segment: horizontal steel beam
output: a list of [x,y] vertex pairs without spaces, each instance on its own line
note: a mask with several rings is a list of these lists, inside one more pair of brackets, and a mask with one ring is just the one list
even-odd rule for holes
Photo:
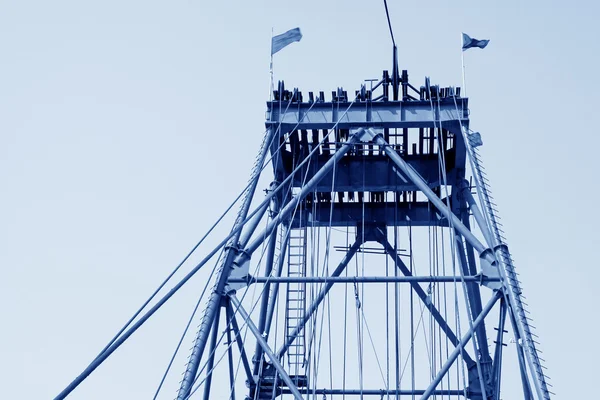
[[[312,389],[302,389],[303,393],[322,395],[342,395],[361,396],[359,395],[370,396],[399,395],[399,396],[422,395],[426,390],[398,390],[376,389],[319,389],[316,388]],[[466,392],[463,390],[437,390],[433,393],[436,395],[463,396]],[[291,390],[284,388],[279,392],[282,394],[291,394]]]
[[390,226],[448,226],[448,220],[444,217],[428,202],[402,202],[398,203],[390,202],[346,202],[335,202],[332,208],[330,203],[318,203],[314,210],[307,210],[302,213],[296,213],[292,222],[292,227],[318,226],[352,226],[363,221]]
[[465,282],[478,282],[480,283],[494,281],[500,281],[500,278],[489,278],[481,276],[467,276],[463,277],[459,276],[368,276],[351,277],[353,276],[343,277],[340,276],[336,277],[248,277],[248,279],[234,278],[230,278],[228,282],[239,283],[271,283],[275,282],[282,283],[323,283],[327,282],[334,283],[404,283],[422,282],[451,283],[455,282],[461,283],[464,278]]
[[[413,191],[418,190],[416,185],[400,172],[386,154],[375,156],[356,156],[348,155],[339,160],[334,171],[330,171],[314,189],[318,192],[329,192],[334,191],[339,192],[358,191]],[[428,183],[430,187],[440,186],[439,162],[437,154],[430,155],[414,156],[410,155],[406,156],[407,163],[419,173]],[[311,167],[307,174],[296,174],[293,181],[294,186],[299,187],[323,166],[330,157],[326,156],[320,156],[311,161]],[[447,156],[446,171],[449,175],[455,166],[454,161],[454,154],[449,152]],[[335,179],[332,178],[335,171]],[[464,168],[463,164],[460,168]]]
[[[429,127],[433,126],[433,121],[437,121],[445,127],[455,124],[462,120],[463,126],[468,123],[468,98],[448,98],[440,100],[439,107],[433,110],[429,101],[393,101],[356,103],[346,111],[351,103],[328,102],[316,103],[298,103],[280,110],[279,102],[268,102],[266,127],[279,126],[284,130],[293,128],[298,129],[331,129],[335,124],[339,128],[364,127],[385,127],[392,128]],[[455,99],[458,106],[458,111],[455,103]]]

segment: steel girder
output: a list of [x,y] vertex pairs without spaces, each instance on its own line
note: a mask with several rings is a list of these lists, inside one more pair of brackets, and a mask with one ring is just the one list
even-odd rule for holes
[[459,120],[468,121],[468,99],[457,97],[440,99],[439,107],[432,107],[430,101],[385,101],[377,102],[373,101],[357,102],[352,107],[350,102],[319,102],[315,103],[303,102],[292,103],[289,107],[280,107],[280,101],[267,102],[267,127],[280,128],[283,133],[293,129],[331,129],[335,126],[340,129],[361,128],[391,128],[432,127],[432,121],[438,121],[445,128],[457,128]]

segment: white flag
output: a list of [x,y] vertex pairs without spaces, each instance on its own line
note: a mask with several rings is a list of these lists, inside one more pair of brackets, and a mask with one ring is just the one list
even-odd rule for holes
[[294,42],[298,42],[301,40],[302,36],[301,32],[299,28],[294,28],[282,34],[273,37],[272,42],[271,55],[276,53],[288,45]]

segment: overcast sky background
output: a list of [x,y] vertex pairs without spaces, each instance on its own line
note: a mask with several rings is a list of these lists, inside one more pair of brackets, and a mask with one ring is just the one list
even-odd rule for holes
[[[305,37],[276,56],[274,73],[291,87],[329,92],[342,85],[351,94],[365,79],[381,77],[381,70],[391,68],[391,44],[381,1],[107,1],[25,1],[0,1],[0,264],[4,275],[0,282],[0,398],[50,399],[75,377],[208,228],[245,184],[264,130],[265,102],[268,98],[271,26],[278,33],[299,25]],[[597,131],[599,5],[592,1],[471,1],[433,2],[389,1],[402,67],[418,87],[427,75],[442,86],[460,85],[460,31],[492,40],[485,50],[473,49],[465,54],[472,129],[480,131],[485,144],[481,151],[529,305],[557,399],[589,398],[597,375],[598,257],[597,164],[600,141]],[[200,276],[73,393],[72,399],[146,398],[151,394],[203,283]],[[229,230],[229,222],[217,231],[212,244]]]

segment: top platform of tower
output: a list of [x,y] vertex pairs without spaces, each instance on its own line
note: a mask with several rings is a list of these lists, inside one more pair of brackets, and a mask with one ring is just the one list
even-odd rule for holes
[[[430,127],[437,123],[448,129],[456,128],[461,120],[463,126],[468,126],[468,99],[460,96],[461,88],[432,86],[427,77],[424,85],[418,89],[408,82],[408,73],[404,71],[396,84],[384,70],[383,78],[369,89],[364,85],[357,91],[352,99],[342,87],[332,92],[330,101],[326,101],[325,93],[321,91],[317,93],[309,92],[307,98],[297,88],[291,91],[285,89],[284,82],[280,81],[271,101],[267,102],[267,113],[266,124],[267,128],[278,127],[282,133],[292,130],[371,127],[390,128],[407,128]],[[375,96],[378,91],[382,93]]]
[[[385,70],[379,83],[365,84],[350,98],[345,90],[340,88],[332,92],[330,99],[326,99],[324,92],[310,93],[305,97],[299,89],[285,90],[284,82],[280,81],[271,101],[267,102],[267,129],[276,130],[275,139],[271,144],[272,163],[276,181],[284,181],[309,155],[312,161],[303,167],[304,173],[295,174],[292,180],[292,187],[300,187],[317,172],[357,128],[372,128],[382,134],[387,143],[419,173],[433,190],[441,194],[442,178],[439,159],[444,159],[446,185],[453,187],[461,183],[465,175],[466,153],[461,129],[468,129],[468,99],[460,96],[460,88],[432,86],[426,77],[424,85],[418,89],[408,82],[408,74],[404,70],[394,81]],[[316,197],[307,197],[308,206],[311,202],[347,204],[369,202],[378,212],[393,194],[395,203],[411,203],[410,208],[414,211],[417,206],[428,208],[409,179],[404,179],[381,149],[370,143],[360,143],[343,156],[335,170],[335,178],[332,171],[315,187]],[[424,215],[424,224],[430,224],[430,215]],[[350,222],[340,217],[340,226]],[[444,157],[439,157],[441,149]],[[344,214],[351,211],[343,209]]]

